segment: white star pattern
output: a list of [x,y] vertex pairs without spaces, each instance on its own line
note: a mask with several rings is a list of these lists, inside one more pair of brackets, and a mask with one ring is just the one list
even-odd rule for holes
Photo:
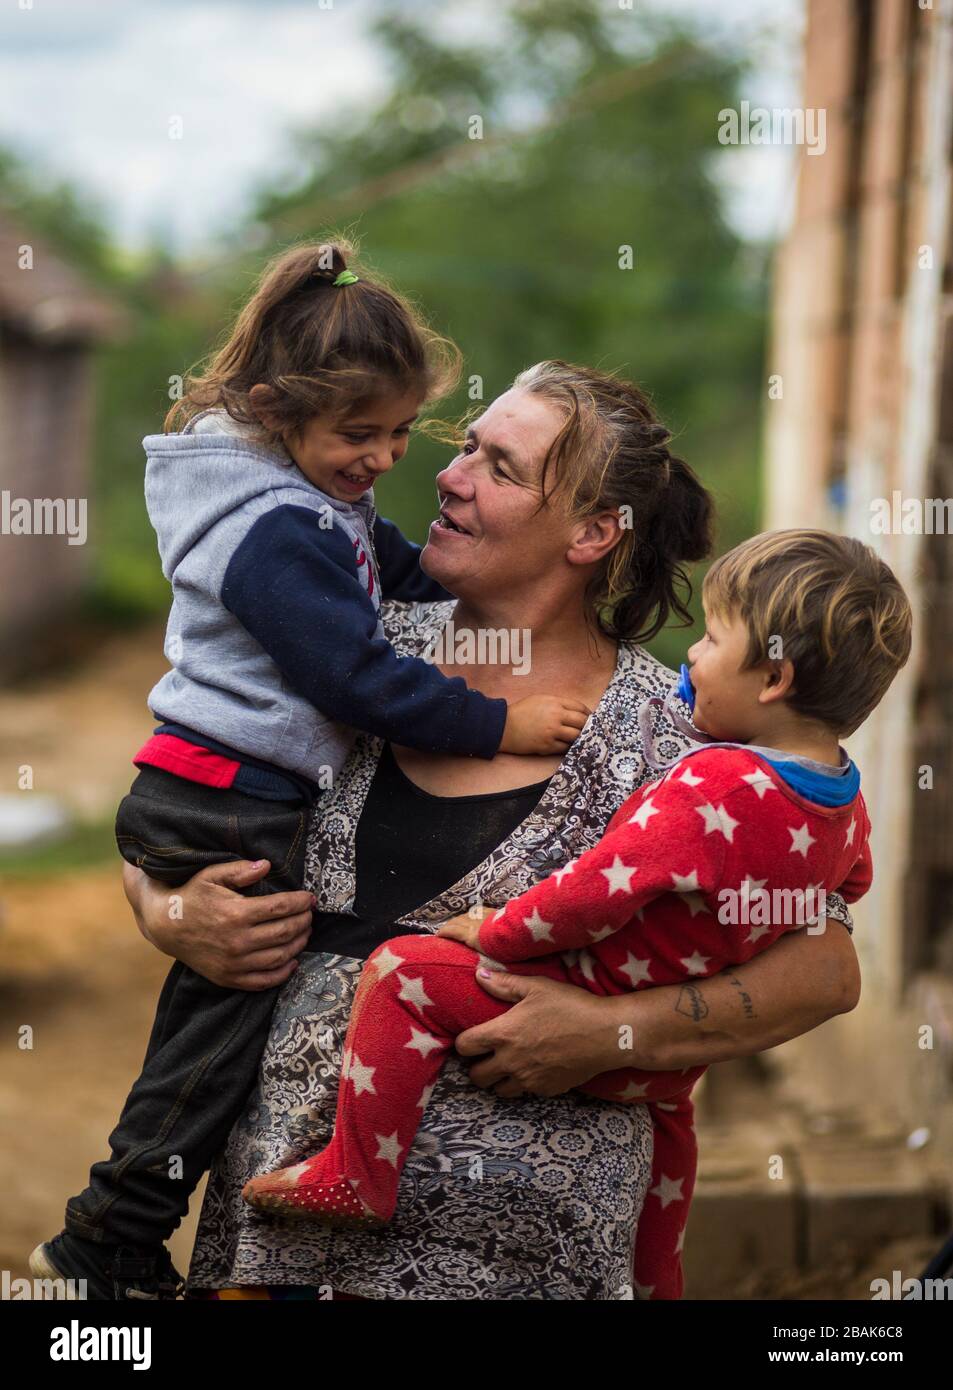
[[633,1101],[645,1098],[648,1090],[648,1083],[641,1084],[632,1082],[628,1082],[623,1090],[618,1093],[618,1099],[624,1101]]
[[690,893],[699,891],[699,886],[697,873],[697,869],[693,869],[689,875],[680,875],[674,872],[671,875],[673,882],[673,886],[672,891],[679,893]]
[[425,1110],[431,1099],[436,1083],[432,1084],[424,1088],[417,1103],[417,1109]]
[[845,846],[853,844],[853,838],[856,825],[856,819],[852,817],[846,833]]
[[745,775],[740,780],[749,784],[756,793],[760,802],[768,791],[777,789],[771,777],[762,768]]
[[354,1087],[355,1095],[360,1095],[365,1092],[376,1095],[376,1090],[373,1084],[373,1075],[377,1068],[365,1066],[355,1054],[351,1058],[349,1063],[347,1079],[351,1081]]
[[375,958],[374,963],[378,976],[383,977],[404,963],[403,959],[392,952],[386,945]]
[[664,1210],[671,1202],[684,1200],[682,1195],[681,1188],[684,1179],[671,1179],[663,1173],[657,1186],[649,1190],[650,1194],[659,1196]]
[[760,939],[760,937],[770,932],[770,927],[767,925],[752,925],[749,935],[745,938],[746,942],[753,943]]
[[695,975],[704,974],[706,966],[711,957],[704,957],[696,950],[692,955],[686,958],[681,958],[681,962],[685,967],[689,974]]
[[680,895],[688,908],[691,916],[693,918],[700,913],[708,913],[709,909],[702,894],[698,893],[688,893]]
[[717,808],[708,803],[695,808],[705,821],[705,835],[719,831],[729,843],[733,843],[733,831],[741,823],[729,815],[722,802]]
[[422,1057],[426,1057],[430,1052],[441,1047],[441,1043],[430,1034],[419,1030],[411,1026],[411,1039],[405,1044],[406,1048],[418,1051]]
[[566,875],[572,873],[575,865],[577,861],[575,859],[570,861],[563,867],[554,871],[551,876],[561,887],[562,878]]
[[589,952],[583,948],[578,952],[577,964],[584,978],[593,984],[595,979],[593,958]]
[[627,975],[634,989],[640,982],[651,981],[650,966],[650,959],[642,960],[635,957],[631,952],[627,952],[625,964],[619,967],[619,973]]
[[686,766],[679,778],[675,779],[684,783],[689,786],[698,786],[704,781],[704,777],[696,776],[691,772],[690,768]]
[[523,919],[525,925],[530,932],[534,941],[553,941],[551,930],[553,923],[545,921],[541,918],[538,909],[534,908],[532,916]]
[[408,977],[398,973],[398,979],[402,982],[398,997],[402,1000],[412,1003],[421,1011],[428,1006],[433,1007],[433,1002],[426,994],[422,977]]
[[386,1137],[375,1133],[375,1138],[378,1142],[378,1151],[375,1157],[391,1164],[396,1169],[401,1148],[398,1142],[398,1135],[396,1130],[392,1135]]
[[615,930],[612,926],[606,925],[596,931],[590,931],[589,935],[592,943],[594,944],[606,939],[613,934]]
[[679,1233],[678,1239],[675,1248],[675,1253],[679,1254],[683,1252],[686,1227],[683,1226]]
[[618,855],[615,855],[611,868],[599,870],[607,879],[609,886],[609,897],[616,892],[632,893],[630,882],[632,875],[637,872],[636,867],[625,865]]
[[815,838],[810,835],[806,820],[802,827],[796,831],[791,827],[787,827],[792,839],[792,843],[790,847],[790,852],[798,852],[806,859],[810,845],[816,843]]
[[659,808],[655,807],[650,797],[642,802],[638,809],[629,819],[629,823],[634,823],[638,825],[640,829],[645,829],[646,823],[651,817],[660,813]]

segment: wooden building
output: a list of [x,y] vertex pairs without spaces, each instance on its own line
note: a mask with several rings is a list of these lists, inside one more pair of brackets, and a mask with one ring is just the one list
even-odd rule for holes
[[90,441],[93,403],[92,352],[97,344],[122,332],[125,319],[121,308],[84,282],[81,275],[0,210],[0,678],[29,667],[31,655],[47,648],[83,591],[90,540]]
[[[951,236],[953,121],[953,0],[809,0],[802,102],[827,113],[827,149],[821,157],[801,149],[795,221],[778,258],[769,374],[780,376],[784,396],[768,403],[767,527],[827,526],[871,543],[898,574],[915,607],[913,658],[874,715],[847,745],[859,764],[874,829],[874,890],[856,909],[855,941],[864,974],[861,1006],[780,1054],[804,1088],[827,1087],[831,1105],[880,1107],[921,1145],[953,1192],[949,1154],[953,1131],[953,242]],[[886,532],[874,519],[885,504],[900,508]],[[942,532],[931,526],[930,516],[947,519]],[[856,1084],[844,1094],[845,1076]]]

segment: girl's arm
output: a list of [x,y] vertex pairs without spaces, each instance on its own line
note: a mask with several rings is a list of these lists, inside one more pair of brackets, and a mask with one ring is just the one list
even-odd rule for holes
[[395,523],[379,515],[375,520],[373,531],[374,547],[380,571],[382,598],[405,602],[430,602],[452,600],[455,596],[422,570],[418,562],[423,548],[405,538]]
[[710,1064],[760,1052],[812,1030],[835,1015],[855,1008],[860,994],[860,969],[849,933],[836,922],[820,933],[790,932],[750,962],[697,982],[666,986],[605,998],[568,984],[497,972],[477,975],[482,986],[495,997],[516,1005],[498,1018],[460,1034],[455,1045],[462,1056],[482,1058],[469,1069],[472,1081],[503,1096],[560,1094],[606,1071],[626,1067],[665,1071]]

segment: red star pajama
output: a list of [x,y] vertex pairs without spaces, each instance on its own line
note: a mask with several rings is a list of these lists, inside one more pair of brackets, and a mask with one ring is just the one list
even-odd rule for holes
[[[791,890],[838,891],[850,903],[870,886],[869,822],[861,795],[845,807],[827,808],[806,800],[788,786],[769,763],[745,749],[712,748],[694,751],[627,800],[613,816],[599,844],[502,908],[480,926],[482,954],[516,973],[568,982],[602,996],[704,978],[747,961],[818,910],[806,892],[798,918]],[[266,1210],[292,1211],[338,1225],[380,1224],[394,1213],[399,1176],[446,1054],[460,1031],[498,1016],[510,1007],[486,994],[474,977],[477,953],[450,939],[419,935],[393,938],[370,955],[359,983],[346,1040],[334,1135],[327,1149],[302,1163],[253,1180],[245,1188],[246,1199]],[[679,1298],[683,1289],[680,1254],[697,1165],[690,1091],[705,1067],[671,1073],[626,1068],[620,1039],[620,1068],[596,1077],[580,1090],[610,1100],[648,1103],[655,1128],[652,1181],[639,1223],[634,1254],[634,1286],[639,1298]]]

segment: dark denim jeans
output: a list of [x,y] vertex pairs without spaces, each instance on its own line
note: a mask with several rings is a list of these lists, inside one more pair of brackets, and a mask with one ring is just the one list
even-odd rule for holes
[[[278,989],[250,992],[220,988],[176,961],[163,986],[142,1069],[110,1137],[111,1157],[92,1166],[89,1187],[66,1204],[66,1228],[77,1236],[96,1241],[144,1246],[165,1242],[187,1212],[190,1195],[224,1143],[256,1079]],[[156,768],[145,768],[119,807],[116,830],[120,850],[126,859],[173,888],[210,863],[267,858],[273,866],[266,878],[248,890],[251,895],[301,889],[309,805],[304,795],[297,801],[264,801],[242,793],[192,783]]]

